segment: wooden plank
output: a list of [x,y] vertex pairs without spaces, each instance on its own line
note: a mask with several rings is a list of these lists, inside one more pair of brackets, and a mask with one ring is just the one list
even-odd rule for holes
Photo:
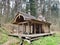
[[25,31],[25,25],[23,24],[22,23],[23,27],[23,34]]
[[24,27],[24,24],[22,24],[23,30],[23,34],[25,29]]
[[24,26],[25,30],[24,32],[26,33],[26,25]]
[[28,31],[30,35],[31,29],[31,24],[29,22],[28,25],[29,30]]
[[29,24],[29,29],[31,34],[31,24]]
[[34,24],[34,34],[36,34],[36,24]]
[[40,38],[38,37],[30,39],[30,41],[38,40]]
[[33,34],[29,35],[21,34],[18,36],[25,37],[29,37],[33,38],[34,37],[38,37],[50,35],[53,35],[55,33],[44,33],[42,34]]
[[37,34],[27,35],[23,34],[17,35],[8,35],[10,36],[14,36],[25,39],[32,41],[40,39],[38,38],[40,37],[47,36],[55,34],[56,33],[45,33],[41,34]]
[[31,24],[31,35],[33,32],[33,26]]
[[17,23],[16,22],[12,24],[18,25],[27,24],[28,22],[29,21],[26,21]]
[[50,25],[52,24],[46,21],[40,21],[35,19],[31,19],[31,21],[33,21],[37,23],[42,23]]
[[34,19],[30,19],[32,20],[25,20],[25,21],[33,23],[42,24],[46,24],[51,25],[51,23],[47,22],[41,21]]

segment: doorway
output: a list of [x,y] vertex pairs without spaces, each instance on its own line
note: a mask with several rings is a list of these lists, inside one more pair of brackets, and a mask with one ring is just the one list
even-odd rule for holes
[[36,32],[37,34],[42,33],[42,24],[37,24],[36,27]]

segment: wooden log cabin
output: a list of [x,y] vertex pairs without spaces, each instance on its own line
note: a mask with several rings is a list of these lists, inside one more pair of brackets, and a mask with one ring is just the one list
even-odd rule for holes
[[12,24],[17,26],[17,28],[14,28],[12,33],[15,33],[18,34],[16,33],[21,34],[37,34],[46,33],[50,33],[50,26],[51,24],[46,21],[41,21],[34,17],[34,16],[26,14],[27,13],[18,13],[15,17],[12,23],[14,23]]

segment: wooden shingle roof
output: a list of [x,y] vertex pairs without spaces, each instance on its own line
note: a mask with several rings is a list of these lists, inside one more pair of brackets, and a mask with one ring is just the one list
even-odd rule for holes
[[[41,21],[37,19],[33,16],[22,12],[18,12],[15,17],[13,21],[14,24],[16,24],[20,22],[29,21],[34,21],[34,24],[36,22],[40,23],[49,24],[50,26],[50,23],[46,21]],[[18,20],[18,21],[17,22],[17,20]]]

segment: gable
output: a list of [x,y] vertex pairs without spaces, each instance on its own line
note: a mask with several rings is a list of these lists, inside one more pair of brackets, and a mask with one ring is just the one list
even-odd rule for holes
[[17,13],[13,21],[13,23],[17,23],[22,22],[26,20],[37,19],[33,16],[29,15],[25,13]]

